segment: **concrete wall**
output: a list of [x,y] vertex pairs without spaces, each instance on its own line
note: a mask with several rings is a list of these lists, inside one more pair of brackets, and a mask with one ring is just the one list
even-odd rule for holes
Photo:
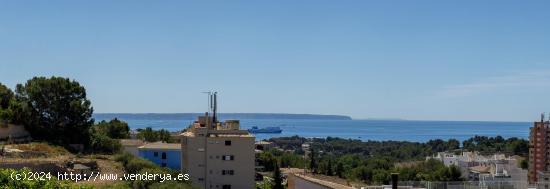
[[[154,149],[139,149],[139,157],[141,157],[149,160],[160,166],[164,164],[169,168],[176,170],[180,170],[181,166],[181,152],[180,150],[176,150]],[[166,155],[166,159],[162,159],[163,153],[167,154]],[[155,155],[156,152],[156,157]]]
[[0,121],[0,141],[7,141],[10,136],[14,143],[15,142],[21,142],[25,141],[30,140],[30,135],[24,127],[25,126],[19,125],[8,124],[2,123]]

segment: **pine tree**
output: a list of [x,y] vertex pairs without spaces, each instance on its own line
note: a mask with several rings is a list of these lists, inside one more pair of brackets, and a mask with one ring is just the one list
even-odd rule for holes
[[312,148],[310,154],[310,168],[312,173],[316,173],[315,172],[317,168],[317,166],[315,156],[315,152]]
[[332,161],[333,160],[329,159],[327,164],[326,175],[328,176],[332,176],[333,174],[332,165]]
[[343,170],[344,172],[343,164],[340,162],[338,162],[336,168],[336,174],[339,178],[343,178]]
[[274,166],[273,180],[272,187],[270,188],[275,189],[284,189],[283,185],[282,184],[282,179],[281,174],[278,163],[276,162],[275,161]]

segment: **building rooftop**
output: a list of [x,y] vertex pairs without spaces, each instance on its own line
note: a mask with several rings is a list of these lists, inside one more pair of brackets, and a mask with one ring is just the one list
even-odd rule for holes
[[144,142],[142,140],[136,139],[120,139],[120,142],[122,146],[140,146],[144,145]]
[[271,145],[272,143],[268,141],[262,141],[264,140],[255,142],[255,144],[260,145]]
[[215,112],[214,116],[210,116],[206,112],[204,116],[199,116],[197,120],[189,127],[184,132],[179,135],[179,137],[194,137],[198,135],[200,136],[213,137],[229,137],[250,138],[254,138],[255,136],[251,134],[246,130],[241,130],[239,124],[239,120],[227,120],[224,122],[219,122],[215,117]]
[[[254,135],[247,133],[209,133],[208,136],[211,137],[255,137]],[[195,133],[193,132],[187,131],[189,132],[185,132],[181,134],[180,135],[180,136],[193,137],[195,136]]]
[[481,166],[477,166],[469,168],[472,171],[478,173],[490,173],[490,167],[486,166],[479,165]]
[[242,137],[244,138],[253,137],[251,138],[256,137],[254,135],[250,134],[216,134],[212,135],[211,133],[210,137]]
[[153,149],[170,150],[181,150],[181,144],[177,143],[170,143],[156,142],[154,143],[149,143],[142,146],[138,147],[138,149]]

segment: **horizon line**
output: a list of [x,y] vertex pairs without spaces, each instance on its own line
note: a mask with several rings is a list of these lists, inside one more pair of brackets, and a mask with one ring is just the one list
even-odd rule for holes
[[[386,121],[437,121],[460,122],[506,122],[529,123],[539,121],[537,120],[533,121],[517,120],[504,121],[500,120],[451,120],[429,119],[416,119],[394,118],[356,118],[351,116],[340,114],[327,114],[305,113],[275,113],[271,112],[271,113],[262,112],[258,113],[248,112],[224,112],[219,114],[277,114],[300,115],[308,115],[331,116],[342,116],[351,118],[351,120],[355,120]],[[161,113],[157,112],[99,112],[95,113],[92,114],[202,114],[205,112],[174,112],[170,113],[166,112]]]

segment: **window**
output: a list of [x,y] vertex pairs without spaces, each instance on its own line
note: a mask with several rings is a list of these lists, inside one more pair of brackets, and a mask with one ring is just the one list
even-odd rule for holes
[[222,170],[222,175],[234,175],[234,170]]
[[166,152],[162,152],[161,160],[162,159],[167,159],[167,157]]
[[154,157],[158,157],[158,152],[154,152]]
[[222,189],[231,189],[231,185],[222,185]]
[[234,160],[234,156],[232,155],[224,155],[223,157],[222,155],[222,160],[227,160],[225,161]]
[[230,140],[226,140],[225,142],[225,146],[231,146],[231,141]]

